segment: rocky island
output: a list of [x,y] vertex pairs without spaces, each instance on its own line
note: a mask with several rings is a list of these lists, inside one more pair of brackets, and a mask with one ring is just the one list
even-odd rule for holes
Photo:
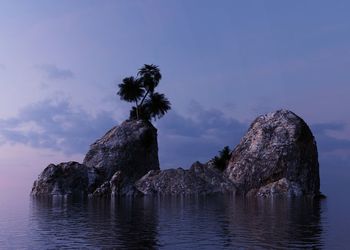
[[88,195],[92,197],[160,195],[201,195],[219,193],[228,193],[246,196],[270,197],[275,196],[309,196],[314,197],[320,194],[319,166],[316,142],[309,127],[302,119],[292,112],[287,110],[279,110],[256,118],[239,144],[231,152],[227,146],[221,156],[214,158],[206,163],[195,162],[188,170],[183,168],[160,170],[158,155],[157,130],[151,123],[151,119],[159,119],[171,108],[171,104],[164,94],[155,91],[162,77],[158,66],[151,64],[146,64],[138,71],[137,76],[125,77],[119,85],[118,94],[122,100],[135,104],[130,111],[130,116],[128,120],[110,130],[101,138],[92,144],[84,159],[83,163],[71,162],[61,163],[57,165],[51,164],[45,168],[34,183],[31,193],[34,196],[49,195]]
[[159,165],[157,137],[157,130],[149,121],[142,119],[129,120],[113,128],[91,145],[82,164],[77,162],[68,162],[55,165],[51,164],[46,167],[34,183],[31,193],[33,196],[74,195],[88,195],[92,197],[168,195],[202,195],[218,193],[229,193],[237,195],[263,197],[285,196],[289,197],[300,196],[308,196],[315,197],[320,195],[319,163],[316,142],[310,128],[302,119],[292,112],[287,110],[279,110],[258,117],[253,122],[241,141],[230,153],[230,158],[223,170],[217,169],[211,160],[206,163],[195,162],[188,170],[183,168],[161,170]]

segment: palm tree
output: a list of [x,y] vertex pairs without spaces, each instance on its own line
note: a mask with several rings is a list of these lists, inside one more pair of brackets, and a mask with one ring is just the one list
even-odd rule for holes
[[146,93],[143,98],[140,104],[141,105],[143,104],[146,98],[149,94],[153,94],[154,91],[162,77],[158,66],[151,64],[144,64],[144,66],[140,69],[139,70],[137,75],[141,78],[140,79],[142,86],[146,91]]
[[166,98],[164,94],[156,93],[152,93],[148,99],[146,101],[144,105],[146,108],[147,113],[149,113],[152,118],[157,119],[158,117],[158,119],[165,115],[165,113],[171,109],[171,105],[170,101]]
[[139,79],[135,79],[135,78],[131,76],[131,77],[124,78],[122,83],[117,86],[119,86],[119,90],[117,94],[120,95],[120,98],[128,102],[135,102],[136,106],[135,108],[136,114],[136,118],[139,119],[139,106],[138,102],[142,97],[145,91],[141,86],[141,83]]
[[131,108],[130,115],[130,119],[141,119],[148,120],[160,118],[168,111],[171,109],[171,104],[164,94],[154,92],[160,81],[162,77],[158,66],[151,64],[144,64],[144,66],[139,70],[137,74],[138,78],[130,77],[124,78],[122,83],[118,85],[120,89],[119,88],[118,94],[122,100],[130,102],[135,102],[136,106]]
[[138,75],[142,80],[143,87],[147,90],[152,93],[159,83],[162,77],[158,66],[151,64],[144,64],[144,65],[140,70],[139,68]]
[[130,111],[129,119],[133,120],[137,119],[146,120],[151,120],[151,115],[146,108],[146,106],[144,105],[140,106],[139,106],[137,110],[136,107],[132,107],[132,109]]

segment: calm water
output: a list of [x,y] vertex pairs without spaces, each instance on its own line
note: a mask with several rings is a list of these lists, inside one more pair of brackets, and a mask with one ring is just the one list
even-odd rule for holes
[[34,199],[29,202],[28,215],[21,218],[14,212],[6,221],[10,226],[1,232],[1,247],[18,248],[25,247],[33,249],[43,248],[68,247],[111,247],[132,249],[145,248],[166,248],[173,249],[196,248],[212,249],[242,247],[280,248],[289,247],[320,247],[324,246],[323,238],[325,221],[322,220],[323,207],[322,203],[308,200],[277,200],[271,201],[241,200],[228,196],[215,196],[211,197],[188,198],[148,199],[101,200],[97,201],[88,200]]
[[350,243],[349,222],[350,205],[346,196],[347,189],[338,190],[347,187],[347,182],[338,181],[329,188],[328,199],[317,201],[305,199],[245,200],[228,196],[195,197],[187,198],[147,198],[116,200],[98,200],[31,199],[26,195],[1,199],[0,214],[0,249],[106,248],[129,249],[281,249],[289,248],[312,249],[346,249]]

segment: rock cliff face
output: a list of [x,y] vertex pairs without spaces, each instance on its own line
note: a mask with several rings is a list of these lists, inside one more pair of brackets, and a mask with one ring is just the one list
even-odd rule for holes
[[65,163],[61,163],[57,165],[51,164],[47,166],[34,183],[31,193],[33,195],[67,195],[71,194],[76,195],[80,195],[87,194],[88,188],[88,174],[87,167],[83,165],[76,162],[69,162]]
[[101,138],[91,145],[89,150],[83,162],[89,169],[89,190],[92,191],[105,182],[110,181],[112,177],[117,171],[121,171],[124,177],[125,178],[131,181],[135,181],[151,170],[159,170],[158,148],[157,139],[157,131],[150,122],[138,120],[140,121],[126,121],[119,126],[114,127]]
[[134,187],[133,183],[151,170],[159,170],[158,150],[157,139],[157,131],[149,121],[126,121],[119,126],[114,127],[101,138],[91,145],[90,149],[86,155],[83,164],[72,162],[57,165],[51,164],[43,171],[34,183],[32,191],[32,195],[74,194],[77,192],[89,193],[95,196],[116,195],[137,195],[138,191]]
[[298,116],[288,110],[280,110],[259,117],[252,123],[248,131],[239,144],[231,153],[231,157],[223,173],[214,167],[212,161],[205,164],[195,162],[188,171],[181,168],[164,170],[159,169],[157,137],[157,130],[147,121],[127,121],[107,132],[103,137],[92,144],[82,164],[75,162],[62,163],[57,165],[50,164],[33,184],[32,195],[49,195],[88,194],[94,197],[111,196],[178,195],[201,195],[219,193],[231,193],[252,196],[268,197],[275,196],[318,196],[320,187],[319,170],[316,142],[307,124]]
[[290,111],[284,110],[280,110],[259,117],[252,123],[248,131],[238,145],[231,154],[231,158],[225,172],[226,176],[235,183],[240,191],[245,194],[262,196],[281,195],[297,196],[302,195],[318,195],[320,186],[318,156],[316,143],[311,131],[305,122],[299,117]]
[[[125,176],[123,174],[121,171],[117,171],[112,177],[109,181],[106,181],[91,193],[92,198],[93,197],[98,197],[119,196],[143,196],[143,193],[142,193],[135,187],[134,182]],[[152,170],[150,171],[154,171],[156,170]]]
[[222,172],[211,166],[197,162],[195,162],[188,171],[181,168],[175,169],[171,169],[160,171],[151,171],[136,182],[136,188],[145,195],[155,194],[168,195],[180,195],[202,194],[225,193],[236,193],[235,185],[229,180],[223,177]]

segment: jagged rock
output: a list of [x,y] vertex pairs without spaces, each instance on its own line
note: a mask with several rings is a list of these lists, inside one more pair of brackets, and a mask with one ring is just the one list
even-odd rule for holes
[[220,171],[207,165],[195,162],[188,171],[181,168],[158,171],[154,170],[150,171],[135,184],[136,188],[145,195],[155,194],[166,195],[182,195],[201,194],[224,193],[235,193],[235,187],[233,183],[222,175]]
[[33,195],[77,195],[86,194],[88,190],[88,175],[87,168],[85,165],[75,162],[67,162],[65,163],[61,163],[57,165],[51,164],[47,166],[34,183],[31,193]]
[[256,196],[267,197],[279,195],[285,196],[318,195],[320,186],[317,147],[312,133],[306,123],[298,116],[288,110],[280,110],[259,117],[254,121],[240,143],[232,152],[226,169],[222,172],[214,167],[211,162],[204,164],[196,162],[187,171],[181,168],[164,170],[160,171],[159,167],[157,137],[157,131],[149,121],[127,121],[113,128],[91,146],[82,164],[75,162],[62,163],[57,165],[50,164],[33,184],[32,195],[45,195],[88,194],[94,197],[158,195],[189,195],[223,193],[241,193],[248,196]]
[[259,117],[254,121],[241,141],[231,154],[231,158],[225,171],[225,175],[234,182],[240,191],[245,194],[250,193],[254,193],[260,196],[269,196],[277,194],[294,195],[298,196],[303,195],[309,195],[313,196],[318,195],[320,186],[318,156],[316,143],[311,131],[305,122],[291,111],[284,110],[280,110]]
[[125,176],[132,181],[135,181],[151,170],[159,170],[158,148],[157,139],[157,131],[151,123],[147,121],[135,120],[123,122],[120,126],[116,126],[106,133],[103,137],[92,144],[83,162],[89,169],[89,191],[91,192],[103,183],[110,180],[116,171],[122,171]]
[[111,186],[109,181],[107,181],[103,183],[100,187],[96,188],[94,192],[93,191],[92,196],[97,197],[105,197],[110,196],[111,192]]
[[275,182],[271,183],[270,183],[258,189],[253,189],[248,192],[247,196],[253,196],[255,195],[260,197],[281,196],[301,196],[303,193],[298,183],[292,182],[286,179],[287,178],[283,178]]
[[119,194],[122,189],[123,185],[123,179],[124,181],[123,175],[121,171],[117,171],[112,177],[109,183],[110,183],[111,191],[112,194],[115,195]]
[[91,196],[94,197],[100,197],[121,196],[134,196],[132,197],[139,196],[143,196],[143,193],[142,193],[138,190],[137,189],[132,181],[127,177],[125,177],[121,171],[117,171],[112,177],[110,181],[105,182],[93,192]]

